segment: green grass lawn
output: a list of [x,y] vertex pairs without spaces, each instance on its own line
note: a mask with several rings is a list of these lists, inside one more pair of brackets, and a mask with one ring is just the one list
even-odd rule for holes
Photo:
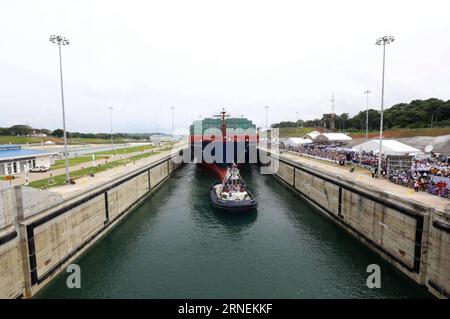
[[[71,144],[110,144],[112,140],[108,139],[88,138],[68,138],[68,143]],[[115,136],[114,141],[114,143],[123,143],[126,141],[121,138],[116,138]]]
[[[153,149],[158,147],[159,146],[145,145],[142,145],[138,146],[134,146],[126,148],[124,148],[116,150],[108,150],[95,153],[97,155],[112,155],[116,154],[117,155],[122,154],[126,154],[140,152],[144,152],[142,151]],[[172,142],[170,142],[164,145],[165,147],[159,150],[168,150],[172,148],[172,146],[176,143]]]
[[[35,143],[39,143],[47,141],[52,141],[58,144],[63,144],[63,138],[57,138],[49,136],[47,137],[38,137],[16,136],[0,136],[0,144],[25,144],[29,143],[31,144]],[[108,139],[86,138],[68,138],[68,144],[108,144],[112,142]],[[114,140],[118,143],[123,143],[125,140],[119,138]]]
[[155,146],[149,145],[142,145],[140,146],[136,146],[125,148],[114,150],[108,150],[95,153],[97,155],[105,155],[124,154],[134,153],[136,152],[143,151],[155,148]]
[[[144,158],[159,154],[161,151],[153,152],[148,152],[136,155],[129,158],[113,161],[106,164],[103,164],[94,168],[90,167],[85,168],[70,172],[70,176],[75,180],[89,175],[91,171],[97,173],[105,171],[112,168],[120,166],[125,165],[134,161]],[[51,183],[49,183],[49,178],[42,179],[34,181],[29,184],[30,187],[38,188],[45,187],[49,188],[64,185],[66,177],[64,173],[59,175],[53,176]]]
[[302,137],[308,133],[309,133],[315,130],[314,128],[303,128],[299,127],[297,131],[297,127],[285,127],[283,128],[279,128],[279,137],[285,138],[288,137]]
[[[154,146],[148,145],[141,146],[137,146],[116,150],[115,153],[118,155],[123,154],[127,154],[140,152],[148,150],[155,148]],[[69,159],[69,166],[75,166],[84,163],[88,163],[92,162],[92,155],[87,155]],[[96,160],[104,159],[111,155],[113,155],[113,151],[109,150],[107,151],[103,151],[94,153]],[[60,169],[65,167],[65,159],[56,160],[54,165],[50,166],[52,170]],[[170,150],[173,146],[167,146],[159,150],[160,152]],[[144,155],[145,158],[147,153],[142,153],[138,155]]]
[[[82,157],[70,158],[69,159],[69,166],[73,166],[88,162],[92,162],[92,156],[80,156]],[[64,168],[65,166],[65,159],[61,159],[63,160],[56,160],[54,165],[51,166],[51,169],[55,170],[56,169]],[[108,157],[104,155],[96,155],[95,158],[96,160],[106,158],[104,157]]]
[[0,136],[0,144],[19,144],[34,143],[39,143],[42,141],[52,140],[51,138],[47,139],[39,137],[35,137],[15,136]]

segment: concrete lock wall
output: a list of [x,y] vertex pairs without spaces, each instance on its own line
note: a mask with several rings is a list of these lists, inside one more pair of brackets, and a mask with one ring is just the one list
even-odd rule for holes
[[105,205],[102,194],[94,198],[38,226],[33,228],[36,263],[36,273],[38,278],[42,278],[67,256],[96,234],[103,227],[105,219]]
[[[21,197],[27,200],[19,200],[23,211],[23,217],[30,217],[38,212],[63,201],[62,196],[59,194],[44,190],[23,186],[21,189]],[[17,202],[16,191],[17,187],[12,187],[7,183],[0,183],[0,230],[14,223],[14,218],[17,214]]]
[[16,237],[6,242],[0,243],[0,298],[16,298],[21,295],[24,287],[24,279],[21,264],[21,255],[18,237]]
[[304,165],[284,159],[279,159],[279,169],[275,176],[307,201],[311,205],[342,227],[348,232],[379,254],[419,284],[425,286],[435,295],[442,298],[449,298],[450,280],[450,213],[440,212],[433,208],[402,199],[374,188],[363,188],[356,185],[352,181],[323,174]]
[[109,219],[113,220],[123,212],[128,209],[129,206],[143,196],[150,188],[148,176],[149,172],[145,172],[107,192],[107,198],[109,209]]
[[446,213],[437,212],[431,215],[429,241],[427,265],[426,284],[430,290],[434,290],[445,297],[450,298],[450,211]]
[[[4,209],[0,213],[0,226],[0,244],[0,298],[27,298],[33,295],[116,224],[147,196],[161,185],[179,165],[174,164],[169,156],[98,188],[64,201],[47,191],[36,192],[22,187],[11,188],[1,196],[7,199],[0,202]],[[50,207],[41,205],[42,199],[46,199]],[[23,198],[18,202],[18,196]]]
[[10,185],[4,182],[0,182],[0,230],[12,224],[13,223],[13,219],[15,207],[15,203],[16,199],[15,198],[14,189],[8,186]]

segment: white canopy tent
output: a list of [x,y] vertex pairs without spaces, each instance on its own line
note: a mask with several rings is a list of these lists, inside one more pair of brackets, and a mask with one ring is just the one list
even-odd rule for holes
[[352,140],[353,139],[349,136],[343,133],[321,133],[314,138],[314,141],[323,142],[347,142]]
[[[382,140],[382,154],[389,155],[412,155],[417,154],[422,152],[420,150],[400,142],[396,140]],[[373,139],[353,147],[356,151],[360,152],[361,151],[378,153],[380,144],[378,139]]]
[[295,147],[300,146],[304,144],[307,144],[312,143],[312,140],[303,138],[299,138],[293,137],[292,138],[288,138],[285,143],[286,146],[291,147]]
[[306,134],[303,138],[306,139],[314,140],[317,136],[321,134],[319,131],[313,131],[311,132]]

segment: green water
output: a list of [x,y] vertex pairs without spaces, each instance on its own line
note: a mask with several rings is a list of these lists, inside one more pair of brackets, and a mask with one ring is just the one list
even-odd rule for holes
[[[66,285],[67,273],[63,272],[36,296],[43,298],[429,298],[429,294],[316,211],[308,206],[271,176],[260,175],[257,167],[245,167],[243,175],[259,201],[258,211],[239,215],[219,212],[212,209],[209,199],[208,187],[215,179],[211,173],[193,165],[186,165],[175,173],[159,190],[126,218],[103,239],[75,262],[81,267],[81,289],[69,289]],[[381,265],[381,289],[369,289],[366,285],[366,269],[369,264]]]

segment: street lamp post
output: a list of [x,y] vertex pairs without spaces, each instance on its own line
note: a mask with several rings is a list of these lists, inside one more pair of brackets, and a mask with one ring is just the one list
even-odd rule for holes
[[368,121],[369,117],[368,113],[369,109],[369,94],[372,92],[369,90],[367,90],[363,93],[366,94],[366,135],[365,139],[367,143],[368,137]]
[[110,111],[110,123],[111,139],[111,148],[113,152],[114,150],[114,146],[113,129],[113,119],[112,121],[113,112],[114,108],[112,107],[108,107],[108,108]]
[[172,106],[171,108],[170,106],[171,112],[172,128],[172,136],[174,136],[174,111],[175,107]]
[[52,43],[58,44],[59,53],[60,67],[60,84],[61,92],[62,110],[63,126],[64,148],[65,166],[66,178],[66,182],[68,182],[70,178],[69,168],[69,164],[67,146],[67,136],[66,132],[65,113],[64,98],[63,81],[62,60],[61,49],[61,45],[69,45],[69,40],[63,36],[55,35],[51,35],[49,39]]
[[378,45],[382,45],[383,47],[383,56],[382,77],[382,81],[381,100],[381,104],[380,125],[379,146],[378,170],[377,173],[378,177],[380,177],[381,171],[381,164],[382,160],[381,156],[382,150],[383,128],[383,121],[384,99],[384,87],[385,65],[385,53],[386,45],[391,43],[395,40],[393,36],[384,36],[376,40],[378,41],[374,44]]
[[266,120],[265,118],[266,122],[266,133],[268,130],[268,110],[269,106],[265,106],[264,108],[266,109]]

